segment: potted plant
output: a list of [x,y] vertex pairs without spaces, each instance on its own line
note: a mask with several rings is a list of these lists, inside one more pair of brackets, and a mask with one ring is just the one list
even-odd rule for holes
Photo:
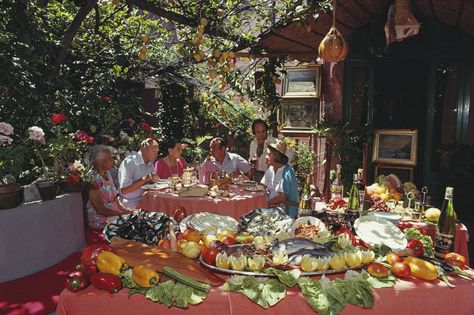
[[14,128],[8,123],[4,122],[0,122],[0,209],[6,209],[13,208],[20,204],[23,198],[21,186],[16,180],[21,172],[24,161],[24,157],[26,153],[26,147],[22,145],[22,142],[12,138],[16,136],[14,133]]
[[75,160],[74,163],[70,163],[66,169],[61,181],[60,182],[60,186],[62,191],[67,193],[72,192],[81,192],[84,187],[84,178],[86,173],[87,173],[85,168],[83,164],[79,160]]

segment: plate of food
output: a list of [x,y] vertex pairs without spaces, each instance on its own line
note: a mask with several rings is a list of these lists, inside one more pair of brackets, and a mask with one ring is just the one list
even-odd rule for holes
[[247,179],[241,179],[236,181],[236,184],[240,186],[250,186],[258,184],[255,181]]
[[244,215],[240,218],[239,227],[240,230],[248,233],[254,236],[263,236],[267,235],[274,236],[280,233],[289,233],[290,228],[294,221],[291,217],[286,214],[283,210],[275,208],[257,208]]
[[233,218],[229,216],[222,215],[208,212],[201,212],[192,214],[184,219],[180,226],[180,230],[184,227],[190,227],[200,233],[211,229],[215,229],[218,232],[225,230],[231,230],[237,233],[238,227],[238,222]]
[[253,185],[245,187],[244,190],[252,192],[257,192],[266,190],[264,189],[266,188],[262,185],[256,184],[257,185]]
[[318,236],[323,231],[327,230],[325,224],[319,219],[315,217],[308,216],[304,216],[297,219],[292,225],[290,231],[290,235],[293,237],[300,237],[304,238],[311,239]]
[[357,235],[365,242],[371,245],[385,245],[391,248],[393,252],[405,249],[407,245],[407,239],[402,231],[393,223],[383,218],[373,215],[367,215],[359,218],[355,221],[354,226]]

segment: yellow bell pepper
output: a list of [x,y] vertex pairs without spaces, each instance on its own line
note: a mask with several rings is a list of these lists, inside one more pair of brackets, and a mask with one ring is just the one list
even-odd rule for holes
[[408,257],[404,259],[404,263],[405,262],[409,264],[411,270],[411,274],[416,277],[428,281],[437,279],[438,275],[435,265],[427,261],[411,256]]
[[132,273],[132,280],[139,286],[143,288],[149,288],[154,286],[158,283],[160,278],[159,274],[155,271],[142,265],[138,265],[133,268]]
[[109,273],[113,274],[118,276],[123,269],[125,267],[126,267],[124,259],[110,251],[102,251],[97,257],[97,261],[96,265],[100,272]]

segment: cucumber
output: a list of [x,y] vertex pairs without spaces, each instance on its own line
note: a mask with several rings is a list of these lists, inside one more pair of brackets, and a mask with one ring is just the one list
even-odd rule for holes
[[206,283],[200,282],[177,271],[170,267],[166,266],[163,268],[163,272],[169,277],[184,284],[196,289],[207,293],[211,287],[212,286]]

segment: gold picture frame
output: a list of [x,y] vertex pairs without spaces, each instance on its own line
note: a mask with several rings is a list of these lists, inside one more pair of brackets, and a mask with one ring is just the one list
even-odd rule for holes
[[304,65],[306,66],[287,67],[285,68],[286,74],[284,78],[283,91],[283,98],[304,98],[308,97],[313,98],[320,98],[321,76],[321,65]]
[[372,159],[376,164],[407,165],[416,166],[417,162],[417,144],[418,132],[417,130],[403,129],[376,129],[374,135]]

